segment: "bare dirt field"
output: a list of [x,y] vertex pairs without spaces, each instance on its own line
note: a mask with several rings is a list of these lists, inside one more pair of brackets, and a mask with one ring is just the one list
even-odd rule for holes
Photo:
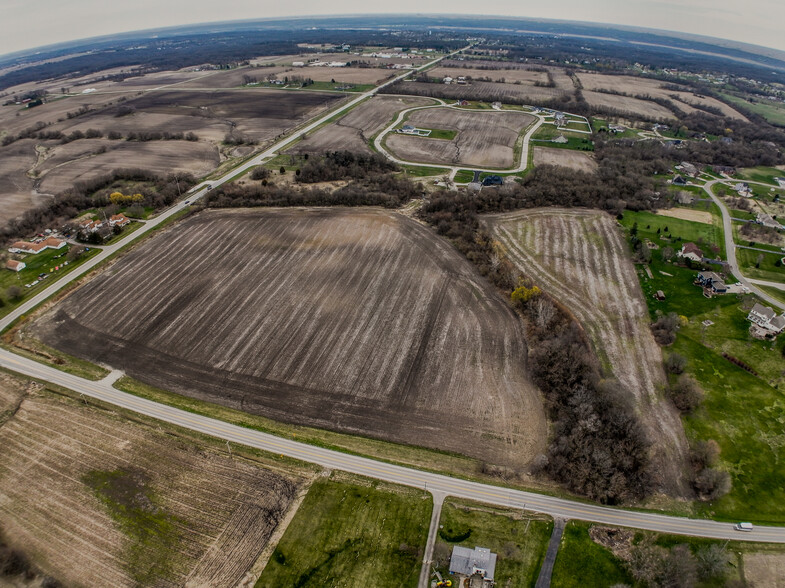
[[526,346],[519,320],[453,247],[426,227],[399,214],[378,210],[307,209],[255,210],[205,211],[155,236],[49,311],[31,328],[39,338],[79,356],[117,367],[148,384],[279,420],[456,452],[508,466],[524,466],[544,447],[547,432],[540,396],[529,380],[525,368]]
[[452,165],[466,165],[486,168],[507,169],[516,165],[513,148],[521,132],[534,120],[532,116],[521,112],[505,111],[473,111],[448,108],[435,108],[415,111],[408,115],[408,123],[420,128],[454,130],[459,131],[453,140],[440,140],[400,134],[389,134],[385,139],[387,148],[400,159],[406,161]]
[[25,173],[35,165],[37,158],[35,150],[35,140],[23,140],[5,147],[0,148],[0,225],[17,216],[26,210],[35,206],[47,198],[33,193],[34,180]]
[[695,222],[707,224],[713,224],[713,218],[711,212],[682,208],[672,208],[670,209],[665,209],[657,210],[656,214],[669,217]]
[[400,85],[396,85],[394,91],[400,93],[423,96],[437,96],[447,99],[462,100],[480,100],[488,102],[497,101],[508,103],[533,103],[552,100],[563,96],[568,92],[560,88],[536,87],[531,85],[489,82],[473,82],[467,85],[450,85],[411,81],[405,81]]
[[185,439],[74,400],[31,391],[12,418],[0,427],[0,525],[11,544],[25,553],[48,574],[69,586],[226,586],[235,585],[253,565],[293,499],[302,480],[279,474],[196,446]]
[[70,187],[76,182],[104,175],[115,169],[137,167],[162,175],[187,172],[198,177],[214,169],[219,164],[219,157],[216,148],[205,142],[173,141],[128,142],[124,141],[111,141],[104,139],[86,139],[53,147],[52,156],[39,166],[41,180],[39,190],[44,193],[56,194]]
[[756,588],[780,588],[785,585],[785,554],[781,553],[750,553],[744,555],[744,578],[747,584]]
[[578,77],[586,90],[592,91],[600,89],[623,93],[630,96],[647,95],[657,98],[663,98],[673,101],[678,108],[688,113],[696,111],[695,105],[718,108],[726,116],[742,120],[748,119],[724,103],[714,98],[697,94],[685,87],[681,91],[665,89],[663,81],[627,76],[621,76],[587,73],[581,73]]
[[335,122],[316,131],[287,151],[287,153],[321,153],[328,150],[348,150],[356,152],[372,152],[368,145],[368,140],[392,121],[397,113],[407,108],[424,106],[435,102],[425,98],[390,96],[375,96],[370,100],[366,101]]
[[649,329],[649,317],[634,267],[630,261],[626,244],[613,218],[604,212],[573,209],[535,209],[508,214],[488,216],[486,221],[505,248],[509,258],[525,275],[529,276],[547,292],[569,308],[584,328],[606,368],[629,392],[650,438],[655,444],[655,459],[662,475],[660,482],[671,485],[681,480],[688,453],[687,444],[679,414],[663,394],[662,388],[666,382],[661,352]]
[[390,70],[382,68],[369,68],[347,67],[334,68],[326,67],[305,67],[301,68],[291,68],[277,77],[282,78],[286,76],[300,76],[313,79],[315,81],[330,81],[333,79],[337,82],[343,82],[357,84],[376,84],[403,72],[395,70]]
[[594,91],[584,90],[583,95],[589,105],[596,107],[602,107],[611,108],[622,114],[628,114],[634,116],[642,116],[655,119],[668,119],[672,120],[676,118],[674,113],[669,109],[654,102],[639,99],[631,97],[603,93]]
[[597,164],[591,154],[584,152],[567,149],[543,147],[535,147],[533,155],[534,159],[534,165],[557,165],[591,173],[597,170]]
[[[564,68],[534,65],[512,62],[503,62],[487,60],[474,59],[462,61],[457,59],[446,59],[440,63],[440,67],[451,68],[458,70],[475,70],[485,74],[477,77],[490,77],[495,80],[503,76],[508,83],[518,80],[534,82],[538,80],[547,81],[547,73],[549,73],[558,89],[570,92],[574,90],[574,85],[571,77],[565,72]],[[548,72],[536,71],[542,69]]]

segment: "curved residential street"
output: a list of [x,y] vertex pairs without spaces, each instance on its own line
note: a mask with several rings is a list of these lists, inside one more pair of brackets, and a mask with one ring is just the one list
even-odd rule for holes
[[781,289],[785,289],[784,285],[779,285],[759,280],[750,279],[745,277],[740,270],[736,257],[736,247],[733,236],[732,218],[727,208],[720,198],[715,195],[711,188],[716,184],[720,184],[727,185],[728,180],[710,180],[703,185],[704,190],[719,208],[722,215],[727,261],[731,272],[736,279],[769,304],[785,312],[785,305],[781,302],[756,286],[756,284],[765,285],[770,285]]

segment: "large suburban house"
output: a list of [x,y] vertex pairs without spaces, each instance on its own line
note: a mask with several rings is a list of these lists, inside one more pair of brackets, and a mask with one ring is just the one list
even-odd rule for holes
[[696,281],[702,286],[714,293],[722,294],[727,292],[728,289],[722,278],[717,273],[709,271],[698,273]]
[[699,171],[696,166],[688,162],[684,161],[677,167],[681,172],[689,176],[695,177],[699,175]]
[[25,268],[26,266],[25,262],[14,260],[8,260],[5,265],[6,269],[13,271],[18,272]]
[[60,249],[66,246],[67,242],[51,236],[37,242],[30,242],[20,241],[13,243],[9,249],[9,252],[14,253],[21,253],[36,254],[46,249]]
[[475,576],[482,580],[482,586],[493,586],[497,555],[486,548],[476,547],[472,550],[465,547],[455,546],[452,552],[449,569],[450,573],[467,577],[468,578]]
[[79,223],[79,229],[86,233],[93,233],[97,232],[101,227],[102,229],[103,223],[99,220],[88,219]]
[[764,213],[758,213],[756,219],[756,223],[770,228],[781,229],[782,225],[778,221],[768,214]]
[[785,314],[777,316],[774,310],[770,307],[763,306],[756,303],[753,307],[748,315],[747,319],[769,334],[775,335],[781,333],[785,328]]
[[109,220],[109,225],[113,227],[116,226],[123,227],[131,223],[131,220],[122,213],[117,213],[119,214],[112,215]]
[[687,259],[700,263],[703,258],[703,253],[698,246],[693,243],[685,243],[682,247],[677,256]]

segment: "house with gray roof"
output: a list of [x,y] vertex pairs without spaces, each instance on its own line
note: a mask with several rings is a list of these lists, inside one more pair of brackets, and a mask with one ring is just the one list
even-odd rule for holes
[[472,550],[461,546],[454,546],[452,554],[449,569],[450,573],[470,577],[477,575],[481,578],[486,586],[493,586],[497,555],[486,548],[476,547]]
[[748,315],[747,319],[765,331],[773,335],[781,333],[785,328],[785,314],[777,316],[775,311],[770,307],[756,303],[753,307]]

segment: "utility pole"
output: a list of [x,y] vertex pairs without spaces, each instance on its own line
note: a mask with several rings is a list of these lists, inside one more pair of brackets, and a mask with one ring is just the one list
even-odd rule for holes
[[228,440],[227,439],[226,444],[227,448],[230,456],[231,459],[232,457],[232,453],[230,445]]

